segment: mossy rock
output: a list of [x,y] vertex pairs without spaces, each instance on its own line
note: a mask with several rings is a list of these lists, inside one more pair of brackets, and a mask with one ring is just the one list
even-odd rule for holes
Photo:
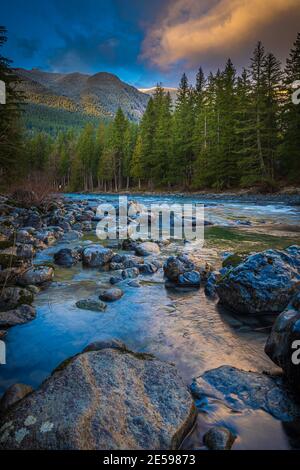
[[230,266],[233,267],[235,267],[242,263],[246,257],[239,254],[234,254],[229,256],[223,261],[222,266],[224,268],[226,268]]

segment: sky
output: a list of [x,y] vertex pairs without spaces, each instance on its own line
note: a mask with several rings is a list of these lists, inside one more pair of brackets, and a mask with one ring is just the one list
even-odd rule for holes
[[104,71],[116,74],[123,80],[137,87],[150,87],[159,82],[166,86],[177,86],[181,76],[185,71],[193,84],[196,71],[201,64],[206,73],[223,67],[228,57],[232,59],[238,71],[249,64],[249,59],[257,41],[262,40],[267,51],[272,51],[280,60],[285,60],[300,28],[300,0],[28,0],[11,0],[1,4],[0,24],[6,26],[8,33],[8,41],[1,53],[12,59],[15,67],[38,68],[46,71],[67,73],[76,72],[91,74]]

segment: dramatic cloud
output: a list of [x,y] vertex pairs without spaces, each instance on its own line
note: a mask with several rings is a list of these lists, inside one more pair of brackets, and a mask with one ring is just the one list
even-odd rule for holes
[[142,58],[149,61],[154,65],[164,69],[183,61],[188,67],[192,68],[198,63],[200,58],[206,58],[210,55],[228,55],[237,51],[241,51],[244,45],[252,41],[256,41],[266,34],[271,27],[274,36],[278,35],[278,30],[273,27],[279,23],[284,21],[285,28],[289,29],[289,23],[294,22],[295,18],[300,19],[300,7],[299,0],[229,0],[209,1],[189,0],[173,0],[155,23],[149,29],[144,40]]

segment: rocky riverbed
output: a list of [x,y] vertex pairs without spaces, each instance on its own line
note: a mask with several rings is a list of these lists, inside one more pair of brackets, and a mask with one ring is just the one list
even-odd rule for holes
[[[290,366],[290,344],[299,338],[300,235],[298,207],[280,201],[263,203],[205,200],[205,244],[160,241],[136,242],[131,240],[100,242],[94,234],[99,219],[95,211],[99,202],[117,203],[116,197],[67,195],[35,208],[23,207],[13,199],[2,197],[0,203],[0,273],[1,285],[0,308],[0,338],[6,342],[8,364],[0,366],[0,389],[3,395],[0,404],[0,448],[87,448],[91,449],[142,448],[168,449],[181,447],[187,449],[216,448],[294,448],[300,446],[299,417],[299,374],[297,366]],[[155,202],[155,196],[137,199],[129,204],[138,211],[140,204]],[[169,196],[159,203],[180,200]]]

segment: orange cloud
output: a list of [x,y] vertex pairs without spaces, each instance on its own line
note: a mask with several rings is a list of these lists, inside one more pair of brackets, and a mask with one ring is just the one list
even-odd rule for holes
[[166,68],[182,60],[186,61],[191,67],[197,63],[201,54],[217,53],[219,50],[229,52],[236,49],[249,40],[254,38],[259,39],[259,32],[286,13],[291,13],[291,15],[300,10],[300,0],[221,0],[217,1],[183,0],[173,0],[162,18],[148,30],[143,45],[142,57],[160,68]]

